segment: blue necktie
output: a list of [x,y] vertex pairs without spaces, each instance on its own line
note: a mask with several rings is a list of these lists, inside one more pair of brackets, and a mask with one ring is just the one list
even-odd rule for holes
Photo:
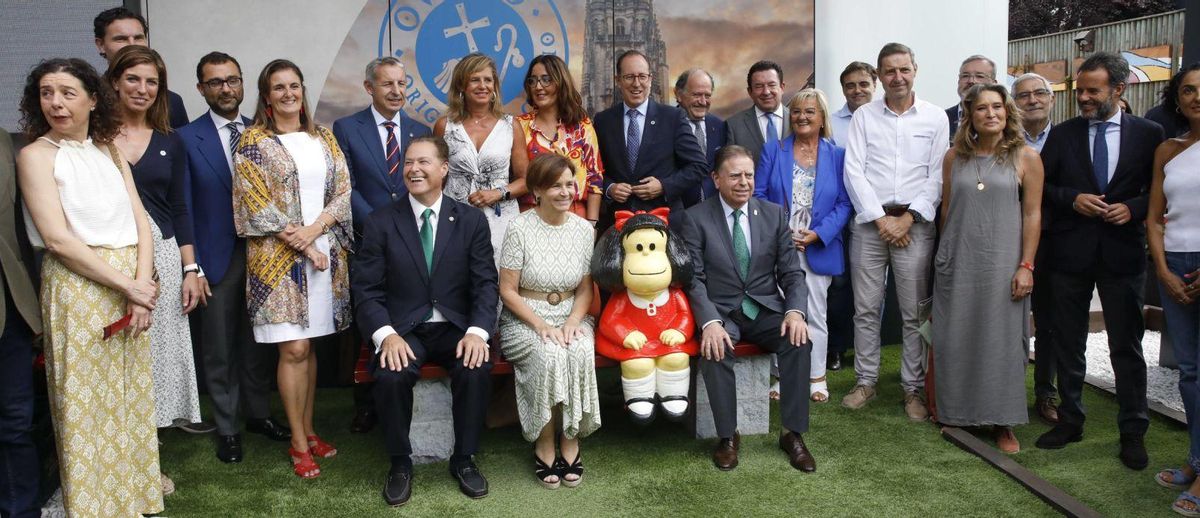
[[397,174],[400,169],[401,160],[398,140],[395,133],[396,124],[392,121],[388,121],[383,123],[387,131],[387,139],[385,149],[385,153],[388,170],[388,178],[389,182],[394,189],[397,185],[398,178],[402,178]]
[[629,120],[626,143],[627,147],[629,169],[630,173],[634,172],[637,161],[638,153],[640,147],[641,131],[637,123],[637,118],[641,113],[634,109],[629,109],[627,113]]
[[1096,133],[1093,146],[1093,158],[1092,163],[1093,173],[1098,185],[1100,193],[1105,193],[1108,182],[1108,153],[1106,137],[1106,129],[1110,122],[1101,122],[1096,125]]
[[779,135],[777,127],[774,121],[774,115],[769,113],[764,115],[767,119],[765,142],[767,144],[778,141]]

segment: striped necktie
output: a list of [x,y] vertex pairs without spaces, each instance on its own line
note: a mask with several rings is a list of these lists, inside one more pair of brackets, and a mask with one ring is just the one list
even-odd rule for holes
[[228,122],[225,126],[229,131],[229,149],[231,156],[236,155],[236,151],[241,137],[241,133],[238,129],[237,122]]
[[397,173],[400,169],[401,160],[398,140],[395,133],[396,124],[392,121],[387,121],[382,124],[387,130],[387,138],[385,148],[385,153],[388,170],[388,177],[389,181],[394,186],[398,177]]

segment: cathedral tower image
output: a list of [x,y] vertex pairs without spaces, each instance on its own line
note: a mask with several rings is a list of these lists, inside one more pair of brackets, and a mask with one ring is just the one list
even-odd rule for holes
[[651,96],[656,102],[667,102],[672,81],[666,58],[666,50],[653,8],[653,0],[588,0],[586,6],[586,18],[582,90],[583,104],[588,113],[596,113],[621,100],[615,84],[615,60],[624,51],[632,49],[640,51],[648,57],[653,77]]

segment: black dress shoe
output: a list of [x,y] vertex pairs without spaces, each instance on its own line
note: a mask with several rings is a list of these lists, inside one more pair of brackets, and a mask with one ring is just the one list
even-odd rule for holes
[[1036,440],[1035,445],[1041,449],[1061,449],[1071,442],[1078,442],[1082,440],[1082,431],[1081,427],[1066,423],[1061,422],[1047,432],[1042,435]]
[[358,409],[350,425],[350,431],[353,433],[366,433],[373,429],[377,423],[377,419],[375,411],[370,409]]
[[240,434],[232,435],[220,435],[217,439],[217,450],[216,455],[219,460],[225,463],[237,463],[242,461],[243,453]]
[[843,369],[843,359],[841,354],[837,354],[827,360],[827,370],[833,371],[837,371]]
[[246,422],[246,431],[259,434],[272,440],[280,442],[290,441],[291,437],[291,433],[288,428],[280,424],[270,417],[259,419],[248,419]]
[[1142,470],[1146,468],[1148,464],[1148,456],[1144,444],[1144,435],[1132,433],[1122,433],[1120,437],[1120,450],[1119,457],[1122,463],[1127,467],[1134,470]]
[[400,470],[389,473],[382,494],[385,501],[389,506],[397,507],[406,503],[411,498],[412,472]]
[[477,499],[487,496],[488,492],[488,483],[473,461],[469,460],[457,466],[450,466],[450,473],[458,482],[461,492],[468,497]]
[[795,469],[808,473],[815,472],[815,459],[808,450],[803,440],[802,436],[793,432],[787,432],[780,437],[779,444],[781,449],[788,455],[791,466]]

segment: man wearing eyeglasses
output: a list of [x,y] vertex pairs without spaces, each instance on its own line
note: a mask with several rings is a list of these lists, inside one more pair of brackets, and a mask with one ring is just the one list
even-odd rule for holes
[[218,433],[217,456],[222,462],[231,463],[243,460],[238,415],[246,417],[246,429],[277,441],[289,441],[290,431],[269,416],[270,373],[275,363],[270,357],[270,348],[258,346],[252,339],[245,302],[246,268],[245,241],[237,236],[233,221],[232,194],[232,157],[241,136],[252,121],[238,113],[244,95],[241,65],[231,56],[217,51],[203,56],[197,66],[197,88],[211,110],[178,130],[185,147],[185,162],[188,178],[185,196],[192,214],[198,273],[208,296],[207,305],[195,313],[205,381],[213,402],[214,418]]
[[[351,201],[353,220],[357,234],[361,235],[361,225],[374,210],[388,205],[408,194],[403,179],[403,158],[411,139],[430,135],[430,128],[405,115],[407,76],[403,65],[396,57],[386,56],[372,60],[366,67],[363,87],[372,100],[371,105],[358,112],[334,121],[333,132],[345,156],[353,187]],[[374,383],[357,383],[354,388],[355,414],[349,429],[355,433],[365,433],[372,429],[377,421],[372,393]]]
[[782,101],[783,91],[785,87],[782,68],[776,63],[764,60],[753,63],[747,74],[747,93],[755,105],[732,116],[726,121],[727,143],[742,146],[750,152],[756,164],[766,143],[782,141],[791,136],[790,123],[786,116]]
[[[995,63],[990,59],[981,55],[972,55],[964,60],[960,66],[958,77],[957,91],[961,101],[971,87],[977,84],[992,84],[996,83]],[[949,121],[949,135],[952,142],[956,133],[962,116],[960,103],[946,110]]]
[[1017,78],[1013,84],[1012,93],[1016,104],[1021,109],[1022,119],[1026,143],[1041,153],[1051,128],[1050,116],[1055,104],[1055,98],[1049,81],[1044,77],[1035,73],[1026,73]]
[[699,200],[701,180],[707,175],[707,161],[684,111],[677,107],[661,104],[649,98],[653,79],[648,59],[640,51],[630,50],[621,54],[617,61],[616,81],[623,100],[596,115],[594,120],[605,170],[604,187],[604,204],[596,230],[602,232],[612,225],[616,210],[647,211],[660,207],[671,207],[673,217]]

